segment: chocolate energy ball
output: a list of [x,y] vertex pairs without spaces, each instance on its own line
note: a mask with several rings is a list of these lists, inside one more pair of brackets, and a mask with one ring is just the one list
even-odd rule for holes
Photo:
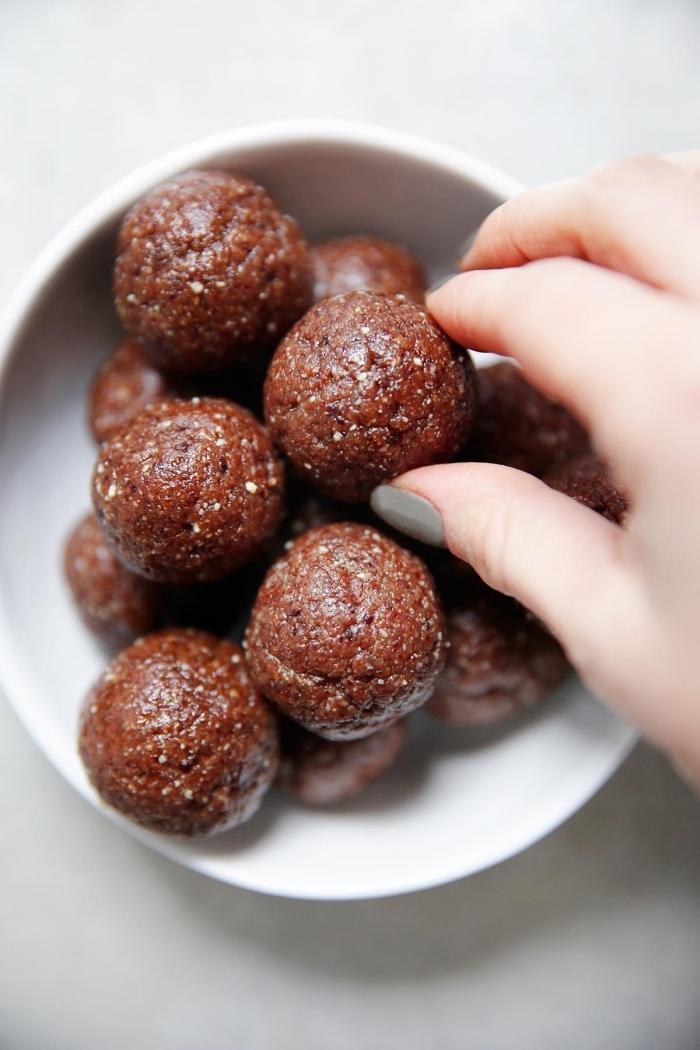
[[436,717],[454,725],[473,726],[496,723],[506,720],[523,708],[531,707],[544,698],[564,677],[568,669],[565,654],[555,639],[515,601],[485,587],[476,586],[462,606],[449,610],[447,620],[450,646],[445,668],[439,677],[427,710]]
[[471,440],[464,450],[462,458],[475,461],[504,464],[541,477],[556,466],[589,450],[589,440],[585,431],[564,407],[547,398],[527,382],[519,368],[505,362],[478,371],[480,406],[478,418]]
[[303,534],[270,570],[256,598],[245,640],[251,673],[261,691],[291,719],[328,740],[348,740],[363,737],[409,713],[428,699],[445,657],[444,619],[432,578],[420,560],[371,528],[354,523],[337,523],[313,529]]
[[144,350],[133,341],[127,339],[121,341],[100,367],[90,386],[88,394],[88,419],[92,434],[98,444],[107,440],[123,425],[128,422],[146,406],[163,399],[177,395],[176,385],[147,361]]
[[310,252],[313,270],[314,286],[314,301],[353,291],[370,291],[387,295],[401,294],[420,303],[424,300],[426,281],[421,266],[411,253],[404,247],[376,237],[368,236],[350,236],[326,241],[312,248]]
[[91,782],[106,803],[153,831],[186,836],[205,835],[225,831],[253,816],[276,774],[279,758],[276,719],[251,682],[239,645],[193,630],[164,630],[141,638],[114,658],[89,694],[82,712],[79,731],[79,752]]
[[403,297],[388,297],[369,292],[353,292],[316,303],[281,343],[272,360],[264,388],[265,418],[274,441],[283,449],[300,474],[330,496],[350,502],[366,500],[375,486],[411,468],[449,460],[463,444],[472,426],[476,408],[475,371],[469,357],[449,339],[423,308]]
[[281,732],[282,759],[277,782],[288,792],[309,805],[318,806],[332,805],[356,796],[393,766],[404,747],[406,739],[405,721],[401,720],[361,739],[345,741],[328,741],[308,732],[295,724],[285,720]]
[[591,454],[582,456],[570,461],[547,473],[543,479],[548,486],[564,493],[618,525],[624,525],[629,508],[629,501],[627,496],[614,482],[606,465],[599,459]]
[[166,583],[190,583],[221,579],[260,553],[279,525],[283,507],[283,472],[264,427],[245,409],[221,398],[161,401],[145,409],[101,447],[91,483],[96,514],[110,546],[124,565],[147,578]]
[[83,620],[88,628],[110,647],[122,647],[158,625],[160,612],[160,593],[156,585],[124,568],[109,548],[95,515],[89,513],[69,535],[64,554],[64,570],[73,597]]
[[118,233],[114,286],[117,310],[127,332],[144,346],[153,364],[168,370],[187,372],[221,369],[256,356],[273,347],[311,302],[312,282],[307,246],[297,224],[282,212],[265,190],[248,178],[222,171],[190,171],[154,189],[128,212]]

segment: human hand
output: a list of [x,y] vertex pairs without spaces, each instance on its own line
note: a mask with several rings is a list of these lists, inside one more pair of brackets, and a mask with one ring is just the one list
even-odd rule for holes
[[488,216],[461,266],[465,271],[428,297],[428,307],[442,326],[462,345],[515,357],[534,386],[567,406],[588,429],[596,452],[611,463],[621,485],[631,496],[632,508],[625,531],[528,474],[507,467],[478,463],[445,464],[412,470],[390,484],[427,500],[439,512],[447,545],[454,554],[470,563],[490,586],[513,596],[546,622],[589,687],[671,755],[678,767],[700,788],[700,150],[667,158],[647,157],[608,163],[583,177],[526,191]]

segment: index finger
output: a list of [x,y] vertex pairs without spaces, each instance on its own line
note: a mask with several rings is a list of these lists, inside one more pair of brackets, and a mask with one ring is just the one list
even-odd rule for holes
[[646,157],[625,159],[604,165],[582,177],[539,187],[520,194],[490,214],[479,229],[476,240],[462,262],[462,270],[508,268],[546,257],[567,256],[583,259],[636,278],[650,285],[700,300],[700,180],[695,172],[700,156],[696,151],[672,158]]
[[473,272],[457,276],[428,297],[428,308],[448,334],[462,345],[513,357],[524,367],[527,376],[542,392],[565,404],[592,434],[597,450],[621,467],[621,481],[634,492],[637,478],[660,453],[659,432],[666,433],[658,420],[681,398],[677,388],[693,370],[684,367],[669,368],[663,349],[672,347],[679,365],[696,353],[697,308],[624,276],[578,260],[561,258],[536,261],[518,268]]

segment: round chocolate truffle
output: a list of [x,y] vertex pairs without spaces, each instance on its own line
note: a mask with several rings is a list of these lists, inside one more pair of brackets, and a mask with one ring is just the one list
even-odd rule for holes
[[128,422],[145,407],[157,401],[177,395],[174,384],[148,362],[144,350],[131,340],[126,339],[120,342],[100,367],[90,386],[88,394],[88,419],[92,434],[98,444],[107,440],[123,425]]
[[354,797],[385,773],[395,763],[404,747],[406,739],[406,728],[404,720],[391,724],[366,737],[347,741],[329,741],[310,733],[288,720],[284,720],[281,730],[281,743],[282,755],[278,783],[288,792],[309,805],[318,806],[332,805]]
[[264,427],[245,409],[221,398],[162,401],[148,407],[101,447],[92,479],[93,501],[100,525],[120,561],[135,572],[160,582],[187,583],[220,579],[253,558],[274,535],[282,515],[283,485],[282,469]]
[[456,726],[477,726],[505,721],[523,708],[531,707],[544,698],[565,676],[568,666],[565,654],[556,640],[515,601],[485,587],[476,586],[463,605],[448,611],[447,620],[450,646],[445,667],[438,680],[426,709],[436,717]]
[[614,482],[606,465],[598,458],[591,454],[579,457],[564,464],[546,474],[543,479],[548,486],[565,494],[600,514],[607,519],[617,525],[624,525],[629,508],[629,501],[626,495]]
[[330,496],[350,502],[366,500],[375,486],[411,468],[451,459],[468,436],[476,410],[475,371],[469,357],[449,339],[422,307],[402,297],[388,297],[369,292],[352,292],[314,305],[281,343],[273,357],[264,388],[265,418],[274,441],[283,449],[300,474]]
[[558,465],[589,450],[589,440],[585,431],[564,407],[541,394],[525,379],[521,370],[507,362],[478,370],[480,405],[477,421],[470,441],[461,457],[470,461],[489,462],[507,465],[540,477]]
[[94,514],[88,514],[78,525],[69,536],[65,549],[64,568],[68,584],[81,616],[86,626],[110,647],[122,647],[155,627],[159,623],[160,593],[156,585],[124,568],[109,548]]
[[370,291],[386,295],[402,294],[411,299],[423,303],[426,284],[421,266],[411,253],[403,246],[372,236],[349,236],[326,241],[312,248],[310,252],[314,282],[314,301],[353,291]]
[[144,636],[113,659],[86,699],[80,720],[79,752],[91,782],[106,803],[150,829],[164,833],[191,836],[223,832],[253,816],[277,772],[279,757],[276,718],[251,682],[240,646],[198,631],[170,629]]
[[290,718],[328,740],[346,740],[363,737],[417,708],[428,699],[445,657],[444,618],[430,573],[419,559],[372,528],[353,523],[337,523],[313,529],[302,535],[270,570],[256,598],[246,636],[249,668],[260,690]]
[[171,371],[217,370],[248,359],[272,348],[311,302],[312,282],[307,246],[297,224],[281,211],[266,191],[249,178],[222,171],[190,171],[154,189],[128,212],[118,234],[114,281],[117,310],[127,332],[144,346],[153,364]]

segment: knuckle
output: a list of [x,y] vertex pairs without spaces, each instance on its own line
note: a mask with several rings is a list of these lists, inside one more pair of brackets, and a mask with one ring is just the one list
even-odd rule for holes
[[647,180],[658,171],[659,164],[662,163],[658,157],[652,154],[641,154],[617,158],[603,163],[594,168],[582,179],[593,190],[606,190],[611,187],[624,186]]

